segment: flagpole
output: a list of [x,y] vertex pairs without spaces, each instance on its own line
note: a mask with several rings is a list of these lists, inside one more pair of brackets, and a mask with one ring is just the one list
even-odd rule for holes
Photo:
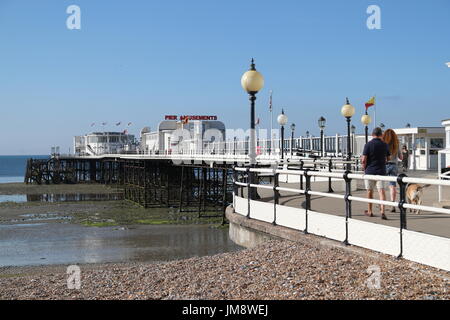
[[[272,99],[272,95],[273,91],[271,89],[270,94],[270,106],[269,104],[270,110],[271,124],[270,139],[271,143],[270,146],[269,151],[273,148],[273,112]],[[271,152],[268,153],[270,154]]]
[[374,95],[375,99],[374,108],[374,120],[373,127],[374,125],[373,129],[378,126],[377,123],[376,119],[377,103],[376,95]]

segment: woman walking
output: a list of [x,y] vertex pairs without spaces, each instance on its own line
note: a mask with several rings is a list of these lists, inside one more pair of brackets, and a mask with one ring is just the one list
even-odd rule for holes
[[407,172],[409,167],[409,152],[406,145],[404,145],[402,149],[402,162],[403,172]]
[[[398,159],[403,160],[403,155],[399,147],[399,142],[398,137],[394,130],[388,129],[383,133],[382,140],[388,145],[390,154],[388,157],[386,165],[386,174],[389,176],[398,176]],[[395,203],[396,195],[396,182],[390,182],[389,185],[391,201]],[[394,206],[391,210],[391,212],[395,212],[396,210]]]

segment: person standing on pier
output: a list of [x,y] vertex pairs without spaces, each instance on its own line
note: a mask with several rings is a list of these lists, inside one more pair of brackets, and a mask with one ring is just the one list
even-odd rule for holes
[[[383,132],[381,128],[377,127],[373,130],[372,135],[373,139],[365,145],[362,158],[362,163],[365,174],[370,175],[386,175],[386,165],[387,159],[390,155],[389,148],[387,144],[381,140]],[[369,199],[373,199],[373,194],[375,185],[379,194],[380,200],[384,201],[386,199],[384,181],[365,180],[365,186],[367,190],[367,196]],[[364,212],[368,217],[373,217],[373,204],[368,202],[368,210]],[[385,206],[381,204],[381,216],[383,220],[387,220],[385,213]]]
[[402,149],[402,162],[403,172],[407,172],[409,167],[409,152],[406,145],[404,145]]

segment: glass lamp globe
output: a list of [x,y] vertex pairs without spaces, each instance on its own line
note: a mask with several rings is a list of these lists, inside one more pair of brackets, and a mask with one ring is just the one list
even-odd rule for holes
[[288,117],[284,114],[284,111],[282,111],[282,113],[277,117],[277,121],[280,126],[284,126],[286,125],[288,121]]
[[372,121],[371,117],[367,114],[366,114],[362,116],[361,120],[362,124],[365,124],[363,125],[368,126],[371,122]]
[[294,131],[295,131],[295,127],[296,127],[295,123],[292,123],[291,126],[291,130]]
[[244,73],[241,79],[241,84],[243,88],[246,92],[255,94],[256,93],[261,90],[264,86],[264,78],[261,73],[258,72],[255,67],[254,60],[252,59],[250,70]]
[[346,118],[351,118],[355,113],[355,109],[349,102],[348,97],[346,103],[342,108],[340,113]]
[[326,119],[324,117],[320,117],[318,121],[318,125],[321,130],[324,130],[325,128],[326,123]]

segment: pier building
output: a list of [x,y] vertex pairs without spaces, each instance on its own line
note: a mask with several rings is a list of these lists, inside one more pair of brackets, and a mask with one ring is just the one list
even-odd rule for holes
[[[223,122],[215,120],[190,120],[187,118],[179,117],[183,120],[165,120],[160,122],[157,130],[152,132],[148,130],[141,131],[141,135],[140,150],[147,154],[198,154],[208,150],[208,153],[213,153],[221,147],[226,138],[225,127]],[[196,119],[193,115],[191,118]]]
[[136,144],[134,135],[129,134],[125,132],[94,132],[89,134],[74,137],[74,154],[82,156],[94,156],[104,154],[112,154],[132,152],[136,151]]

